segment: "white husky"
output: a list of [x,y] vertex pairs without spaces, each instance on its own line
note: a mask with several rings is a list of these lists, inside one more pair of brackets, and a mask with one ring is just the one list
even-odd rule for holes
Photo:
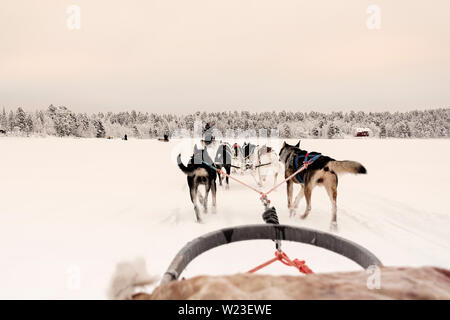
[[262,186],[269,176],[273,176],[273,184],[275,185],[277,181],[278,173],[282,172],[283,166],[279,159],[279,158],[275,151],[270,147],[264,145],[257,148],[257,159],[256,168],[258,180],[258,185]]

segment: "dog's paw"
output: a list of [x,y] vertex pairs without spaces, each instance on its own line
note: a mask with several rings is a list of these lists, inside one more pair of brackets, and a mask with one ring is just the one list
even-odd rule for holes
[[330,232],[336,232],[338,231],[338,227],[337,222],[331,222],[330,225]]
[[203,224],[203,219],[199,217],[197,217],[195,221],[196,223]]
[[212,214],[216,214],[217,212],[216,207],[212,207],[211,210]]
[[225,188],[227,190],[231,189],[229,188],[231,187],[227,184]]
[[296,210],[294,209],[289,209],[289,216],[292,217],[290,218],[295,217],[296,213]]

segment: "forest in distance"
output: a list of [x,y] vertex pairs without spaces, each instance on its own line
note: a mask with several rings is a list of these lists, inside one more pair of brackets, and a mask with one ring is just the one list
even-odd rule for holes
[[450,134],[450,108],[444,108],[425,110],[418,110],[403,112],[367,112],[359,111],[322,113],[314,111],[304,112],[299,111],[261,112],[236,111],[218,112],[197,112],[189,114],[161,114],[136,111],[87,113],[75,112],[64,106],[56,106],[51,105],[46,109],[29,112],[20,107],[14,110],[7,110],[3,108],[0,112],[0,135],[29,137],[36,136],[78,137],[83,138],[123,137],[125,134],[129,137],[145,139],[159,138],[167,134],[169,136],[182,129],[193,132],[195,121],[200,121],[204,124],[208,123],[215,129],[225,134],[226,130],[254,130],[258,133],[260,129],[277,130],[280,138],[343,138],[355,135],[355,130],[362,128],[370,132],[370,136],[384,138],[448,138]]

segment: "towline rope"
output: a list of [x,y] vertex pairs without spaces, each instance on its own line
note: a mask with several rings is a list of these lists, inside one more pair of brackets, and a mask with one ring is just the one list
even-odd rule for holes
[[[284,183],[288,181],[307,168],[311,164],[322,155],[318,154],[303,164],[302,167],[278,184],[266,192],[261,191],[215,167],[214,165],[202,160],[202,163],[213,169],[221,175],[224,175],[258,193],[263,204],[266,209],[265,213],[263,215],[263,219],[266,223],[273,224],[279,224],[278,217],[274,207],[270,208],[270,200],[268,199],[268,195],[279,187]],[[253,273],[265,267],[278,260],[279,261],[287,266],[292,266],[299,270],[299,272],[306,274],[312,274],[313,272],[305,263],[305,261],[297,259],[291,260],[281,249],[281,240],[274,240],[276,245],[275,257],[268,261],[248,271],[248,273]],[[307,152],[306,158],[309,154]]]
[[306,265],[304,260],[301,260],[297,259],[291,260],[283,251],[279,250],[275,251],[275,257],[252,269],[247,272],[248,273],[254,273],[259,270],[271,264],[276,261],[279,261],[288,266],[290,266],[294,267],[299,270],[299,272],[306,274],[313,274],[314,272]]
[[266,208],[270,205],[270,201],[267,196],[283,184],[291,179],[301,172],[307,169],[310,164],[311,164],[321,156],[320,153],[303,164],[301,168],[300,168],[288,177],[266,192],[261,191],[242,181],[220,170],[202,159],[202,163],[208,166],[213,169],[221,175],[223,175],[239,183],[256,192],[260,195],[260,199]]

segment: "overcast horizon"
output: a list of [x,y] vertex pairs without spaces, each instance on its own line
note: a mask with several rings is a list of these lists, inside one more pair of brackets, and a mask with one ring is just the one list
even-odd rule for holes
[[[450,103],[450,2],[437,0],[431,4],[423,0],[373,1],[351,0],[345,2],[288,0],[278,3],[272,0],[225,1],[209,0],[178,1],[172,0],[131,1],[43,0],[13,0],[0,3],[0,108],[34,110],[63,105],[77,112],[139,111],[161,113],[192,113],[198,111],[312,111],[324,112],[341,111],[403,111],[448,108]],[[370,30],[366,23],[370,15],[365,11],[373,3],[381,9],[380,29]],[[70,30],[66,24],[71,15],[67,10],[72,3],[80,7],[80,29]]]

